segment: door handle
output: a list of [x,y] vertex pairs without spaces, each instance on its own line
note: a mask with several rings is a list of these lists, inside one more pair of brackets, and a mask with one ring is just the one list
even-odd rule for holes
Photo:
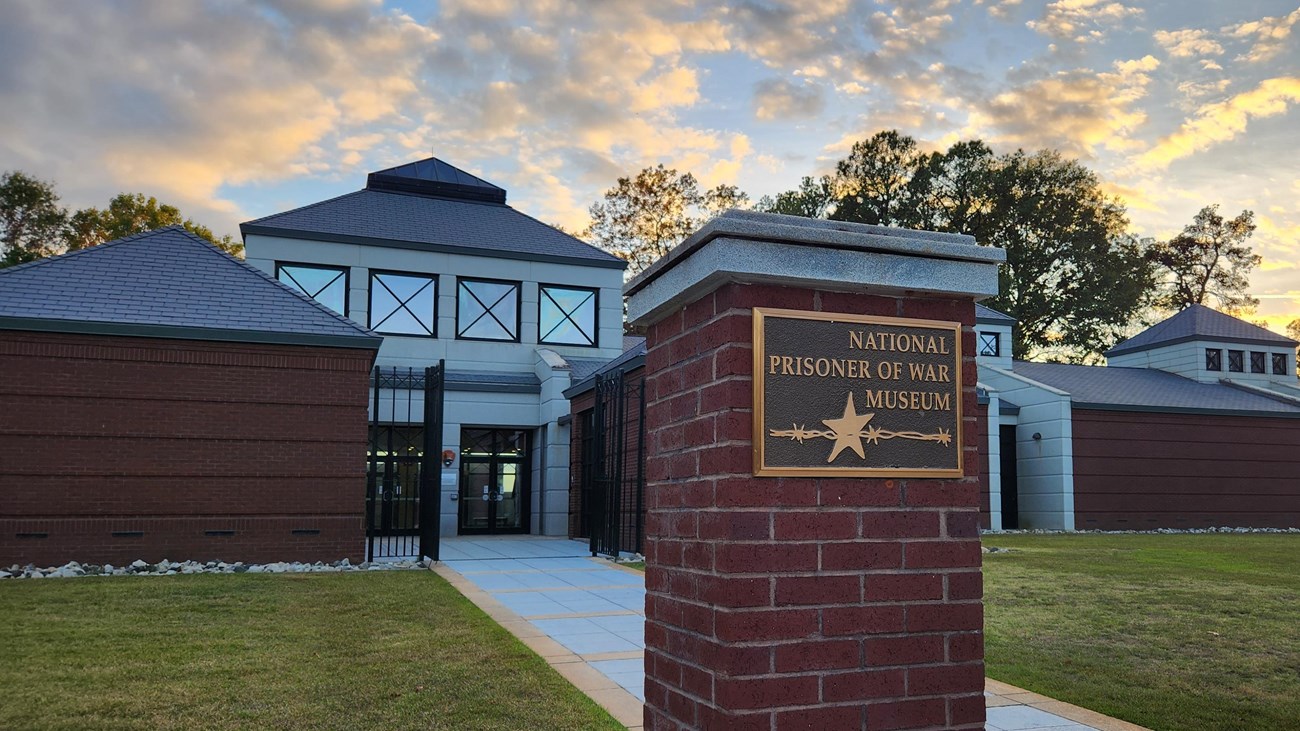
[[491,499],[489,488],[487,486],[483,486],[482,499],[484,501],[490,501]]

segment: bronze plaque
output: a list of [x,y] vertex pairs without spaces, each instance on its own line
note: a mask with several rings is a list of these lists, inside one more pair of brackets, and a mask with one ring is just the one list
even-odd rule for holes
[[961,396],[961,324],[950,322],[760,308],[753,309],[754,344],[754,475],[768,476],[962,477]]

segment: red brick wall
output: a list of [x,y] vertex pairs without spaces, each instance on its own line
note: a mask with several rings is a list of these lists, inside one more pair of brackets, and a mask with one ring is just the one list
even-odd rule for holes
[[589,531],[582,529],[582,514],[584,507],[581,487],[583,472],[582,456],[584,432],[582,414],[594,408],[594,389],[577,396],[570,401],[572,421],[570,427],[570,478],[569,495],[568,534],[570,538],[587,538]]
[[[971,301],[887,298],[733,283],[648,328],[648,460],[646,728],[767,729],[982,728],[984,719],[979,453],[983,433],[976,408],[973,313]],[[756,306],[962,321],[965,478],[945,480],[758,478],[752,477],[752,312]]]
[[68,561],[120,563],[136,559],[255,561],[359,559],[363,554],[368,375],[374,352],[367,350],[0,331],[0,564],[60,564]]
[[1300,527],[1300,419],[1086,410],[1075,408],[1072,417],[1074,464],[1075,521],[1077,529],[1139,530],[1159,528],[1248,527]]

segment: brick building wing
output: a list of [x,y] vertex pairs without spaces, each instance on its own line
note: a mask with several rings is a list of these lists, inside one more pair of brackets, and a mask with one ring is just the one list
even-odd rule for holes
[[357,559],[364,549],[364,493],[369,371],[381,338],[176,226],[0,271],[0,563],[126,562],[136,559],[255,561]]

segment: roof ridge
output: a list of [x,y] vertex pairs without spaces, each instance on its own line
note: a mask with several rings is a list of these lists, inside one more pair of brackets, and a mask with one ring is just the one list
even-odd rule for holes
[[342,199],[362,193],[367,192],[367,189],[362,189],[342,194],[323,200],[265,216],[255,219],[243,222],[240,225],[242,234],[242,227],[247,224],[255,224],[275,218],[324,205]]
[[194,235],[179,224],[173,224],[168,226],[139,233],[133,234],[68,252],[5,268],[0,268],[0,275],[26,270],[37,266],[65,261],[77,255],[101,251],[106,247],[111,247],[150,236],[167,231],[179,230],[192,236]]

